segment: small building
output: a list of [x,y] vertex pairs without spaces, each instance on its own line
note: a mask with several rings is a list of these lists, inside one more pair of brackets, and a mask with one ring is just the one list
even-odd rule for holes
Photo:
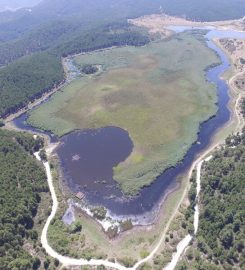
[[85,196],[85,194],[81,192],[79,192],[76,194],[76,198],[80,199],[81,201]]

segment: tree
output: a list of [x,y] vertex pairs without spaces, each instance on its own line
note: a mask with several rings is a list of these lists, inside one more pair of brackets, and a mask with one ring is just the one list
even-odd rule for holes
[[220,236],[220,238],[222,243],[226,249],[228,249],[232,246],[233,242],[233,233],[231,229],[226,227],[221,231]]
[[96,66],[92,65],[88,65],[90,64],[86,65],[83,65],[81,70],[82,70],[83,73],[88,74],[92,74],[97,72],[98,70],[98,68]]

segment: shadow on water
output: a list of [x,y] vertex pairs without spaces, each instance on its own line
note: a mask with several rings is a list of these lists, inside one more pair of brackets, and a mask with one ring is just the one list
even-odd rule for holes
[[[153,182],[151,186],[142,189],[140,193],[137,197],[130,199],[125,198],[118,187],[117,183],[113,179],[112,168],[122,161],[126,159],[132,150],[133,144],[127,132],[117,127],[107,127],[96,130],[76,131],[65,136],[61,140],[62,144],[57,151],[61,161],[63,171],[68,185],[73,192],[82,191],[86,194],[86,198],[89,203],[94,205],[100,204],[108,208],[112,215],[123,216],[132,216],[145,217],[148,223],[153,221],[155,211],[151,211],[157,208],[162,200],[162,198],[177,186],[177,177],[187,171],[191,166],[197,155],[207,148],[214,133],[230,119],[230,112],[227,106],[229,101],[228,88],[227,83],[218,77],[229,68],[229,62],[225,54],[210,40],[215,37],[245,38],[245,33],[229,31],[219,31],[210,29],[206,36],[208,46],[218,54],[222,62],[222,64],[208,70],[206,75],[208,80],[217,86],[218,104],[218,109],[216,115],[212,118],[200,125],[197,143],[193,144],[182,161],[174,167],[168,169]],[[186,27],[171,27],[171,29],[177,32],[193,29]],[[26,125],[22,123],[24,118],[15,120],[15,123],[22,128],[26,128]]]

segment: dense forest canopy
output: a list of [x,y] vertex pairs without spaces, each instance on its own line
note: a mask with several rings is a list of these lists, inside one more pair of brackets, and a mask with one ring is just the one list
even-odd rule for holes
[[243,198],[245,190],[245,134],[227,137],[226,146],[221,150],[216,152],[212,160],[204,165],[204,172],[202,176],[202,188],[200,200],[201,207],[200,216],[200,222],[197,239],[194,243],[192,248],[187,252],[186,261],[181,264],[178,269],[184,270],[205,269],[217,270],[244,269],[245,263],[245,247],[244,243],[245,235],[245,229],[244,225],[245,219],[245,202]]
[[43,144],[42,139],[34,140],[31,136],[26,134],[9,132],[0,130],[0,270],[6,270],[21,269],[25,270],[33,269],[37,269],[40,263],[39,259],[32,257],[28,252],[24,250],[23,245],[26,239],[30,238],[37,241],[38,236],[33,226],[33,219],[36,215],[37,209],[41,199],[40,192],[47,192],[48,188],[46,180],[46,176],[43,168],[38,165],[35,159],[31,154],[39,149]]
[[198,236],[199,248],[208,255],[210,253],[214,262],[226,265],[226,264],[235,265],[240,262],[242,266],[244,248],[245,230],[244,226],[245,208],[245,202],[242,198],[245,190],[245,168],[244,164],[245,158],[245,136],[243,135],[236,144],[234,148],[231,149],[227,148],[215,155],[213,161],[206,166],[202,186],[203,191],[201,201],[203,208],[201,213],[199,237]]
[[170,1],[166,0],[133,0],[71,0],[43,0],[40,4],[33,8],[31,12],[27,12],[19,11],[14,14],[9,14],[9,22],[6,17],[1,24],[2,18],[7,16],[0,13],[0,41],[4,42],[13,40],[19,37],[22,39],[23,34],[25,35],[30,31],[38,31],[37,27],[45,28],[53,22],[61,21],[65,24],[71,21],[77,25],[76,27],[86,30],[102,24],[108,24],[123,19],[125,23],[128,18],[133,18],[148,14],[164,12],[171,15],[185,17],[192,20],[203,21],[211,21],[232,19],[244,17],[245,11],[245,0],[208,0],[204,1],[198,0],[174,0]]
[[5,68],[0,71],[0,97],[1,101],[0,106],[0,115],[8,114],[17,109],[25,105],[30,100],[40,96],[43,92],[47,91],[56,85],[60,83],[63,79],[63,68],[60,60],[57,56],[43,52],[18,60],[14,63],[9,65]]
[[[133,18],[148,14],[163,12],[172,15],[198,21],[213,21],[239,18],[245,16],[245,0],[107,0],[44,0],[38,5],[39,0],[0,0],[0,11],[10,8],[15,9],[22,7],[33,6],[31,10],[21,9],[14,12],[8,11],[0,12],[0,117],[8,115],[44,93],[64,81],[64,73],[61,61],[62,57],[81,52],[85,52],[112,46],[130,45],[139,46],[147,44],[150,40],[146,33],[134,28],[126,22],[128,18]],[[194,244],[196,248],[184,263],[180,267],[180,269],[243,269],[245,264],[244,231],[245,204],[243,199],[245,188],[245,135],[237,135],[227,139],[225,148],[215,154],[213,160],[205,165],[205,171],[202,177],[202,184],[200,225],[197,240]],[[18,134],[0,129],[0,270],[25,269],[37,269],[41,261],[33,257],[22,247],[27,239],[37,240],[38,236],[33,226],[33,221],[41,198],[39,193],[48,191],[45,173],[31,154],[43,146],[42,140],[34,140],[31,136],[24,134]],[[195,185],[189,194],[193,206],[195,202]],[[242,112],[245,116],[245,103],[243,99]],[[88,73],[93,69],[87,67]],[[0,126],[4,125],[0,120]]]

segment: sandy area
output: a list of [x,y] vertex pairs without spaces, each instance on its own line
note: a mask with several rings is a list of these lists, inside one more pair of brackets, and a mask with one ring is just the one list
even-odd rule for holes
[[201,22],[189,21],[183,18],[176,17],[170,16],[163,14],[152,14],[154,15],[149,15],[140,17],[135,19],[128,20],[130,24],[131,23],[137,26],[141,27],[145,27],[150,31],[148,32],[154,34],[159,33],[167,36],[172,35],[170,31],[164,28],[171,25],[171,26],[178,25],[185,26],[200,27],[211,26],[216,27],[221,30],[228,30],[245,31],[245,17],[239,20],[222,21],[214,22]]

